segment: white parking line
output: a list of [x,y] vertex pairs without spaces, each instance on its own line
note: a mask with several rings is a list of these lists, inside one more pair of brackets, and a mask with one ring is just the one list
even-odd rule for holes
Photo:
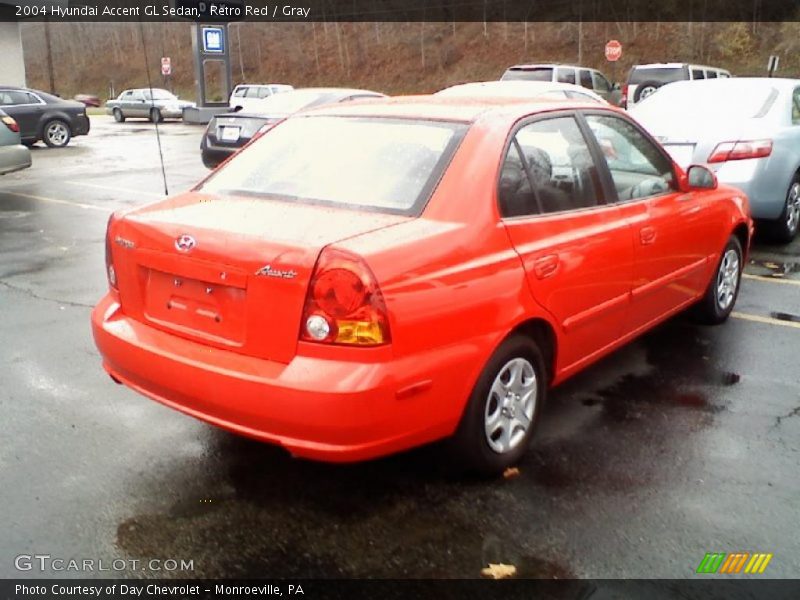
[[92,210],[109,213],[113,212],[111,209],[101,206],[52,198],[9,190],[3,190],[2,193],[28,198],[44,202],[72,206],[84,209]]
[[783,320],[775,318],[736,312],[731,312],[730,316],[736,318],[765,324],[776,325],[787,327],[800,329],[800,323],[796,322]]
[[781,278],[775,277],[769,277],[744,273],[742,275],[743,278],[753,280],[770,282],[774,283],[796,285],[800,286],[800,280],[788,279]]
[[83,182],[71,181],[67,181],[68,184],[99,189],[115,192],[125,192],[130,194],[151,196],[159,199],[164,198],[163,194],[138,190],[116,186],[109,186],[98,184],[94,184]]

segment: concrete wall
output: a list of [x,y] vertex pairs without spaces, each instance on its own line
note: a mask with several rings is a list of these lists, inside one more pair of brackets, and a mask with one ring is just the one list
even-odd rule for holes
[[9,85],[26,86],[26,79],[22,45],[19,24],[10,22],[0,22],[0,85]]

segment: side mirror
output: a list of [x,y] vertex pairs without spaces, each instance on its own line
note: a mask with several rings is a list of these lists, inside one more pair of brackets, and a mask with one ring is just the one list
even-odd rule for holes
[[712,169],[705,165],[697,164],[690,165],[686,172],[686,183],[689,190],[699,190],[716,189],[718,184],[716,176]]
[[612,88],[613,91],[619,91],[621,88],[620,84],[618,82],[614,82],[616,83],[613,83]]

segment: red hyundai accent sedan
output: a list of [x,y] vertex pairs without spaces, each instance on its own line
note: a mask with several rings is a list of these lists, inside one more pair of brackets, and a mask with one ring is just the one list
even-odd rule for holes
[[489,474],[511,465],[525,453],[548,389],[679,311],[691,307],[708,323],[724,322],[732,310],[753,228],[744,194],[718,184],[711,170],[698,164],[683,172],[648,134],[620,110],[589,104],[411,97],[327,108],[286,120],[240,153],[190,192],[110,218],[107,235],[108,292],[91,315],[94,337],[110,377],[155,400],[230,431],[284,446],[294,455],[332,461],[364,460],[446,437],[470,467]]

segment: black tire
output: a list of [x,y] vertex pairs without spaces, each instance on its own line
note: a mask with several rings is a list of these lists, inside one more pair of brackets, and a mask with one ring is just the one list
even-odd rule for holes
[[786,193],[783,210],[779,218],[769,223],[768,228],[772,238],[779,243],[790,243],[796,236],[800,227],[800,176],[796,173]]
[[[546,398],[547,387],[546,370],[542,352],[534,341],[522,334],[513,334],[498,347],[485,366],[469,398],[457,430],[450,440],[448,449],[453,461],[459,468],[482,475],[496,475],[520,460],[526,452],[537,423],[541,408]],[[509,372],[510,365],[523,366],[527,363],[532,369],[535,379],[532,383],[529,376],[521,377],[520,381],[528,380],[534,393],[532,411],[527,428],[523,430],[510,418],[526,417],[520,402],[507,409],[501,407],[504,399],[491,392],[493,385],[499,381],[503,389],[508,389],[502,381],[502,375]],[[507,450],[500,452],[489,444],[502,444],[502,435],[490,443],[489,424],[491,414],[497,414],[498,427],[505,431],[506,424],[513,424],[507,429],[512,433],[516,432]],[[506,402],[515,402],[507,397]]]
[[[637,103],[656,91],[660,88],[662,84],[656,81],[645,81],[637,86],[633,99],[635,103]],[[647,90],[647,93],[644,91]]]
[[151,108],[149,116],[149,120],[154,123],[159,123],[163,121],[163,117],[161,111],[157,108]]
[[[744,267],[742,247],[737,237],[733,234],[727,242],[704,296],[695,307],[695,315],[700,322],[711,325],[723,323],[728,318],[734,307],[740,288],[742,271]],[[728,281],[734,285],[731,296],[726,291],[723,301],[722,279],[726,277],[733,277]],[[729,270],[734,267],[727,261],[731,256],[731,252],[735,253],[737,266],[734,273]],[[727,276],[723,271],[728,272]]]
[[125,122],[126,118],[119,107],[113,109],[112,113],[116,122],[121,123]]
[[60,119],[53,119],[44,124],[42,131],[42,139],[47,146],[55,148],[62,148],[68,145],[71,138],[71,130],[69,124]]

